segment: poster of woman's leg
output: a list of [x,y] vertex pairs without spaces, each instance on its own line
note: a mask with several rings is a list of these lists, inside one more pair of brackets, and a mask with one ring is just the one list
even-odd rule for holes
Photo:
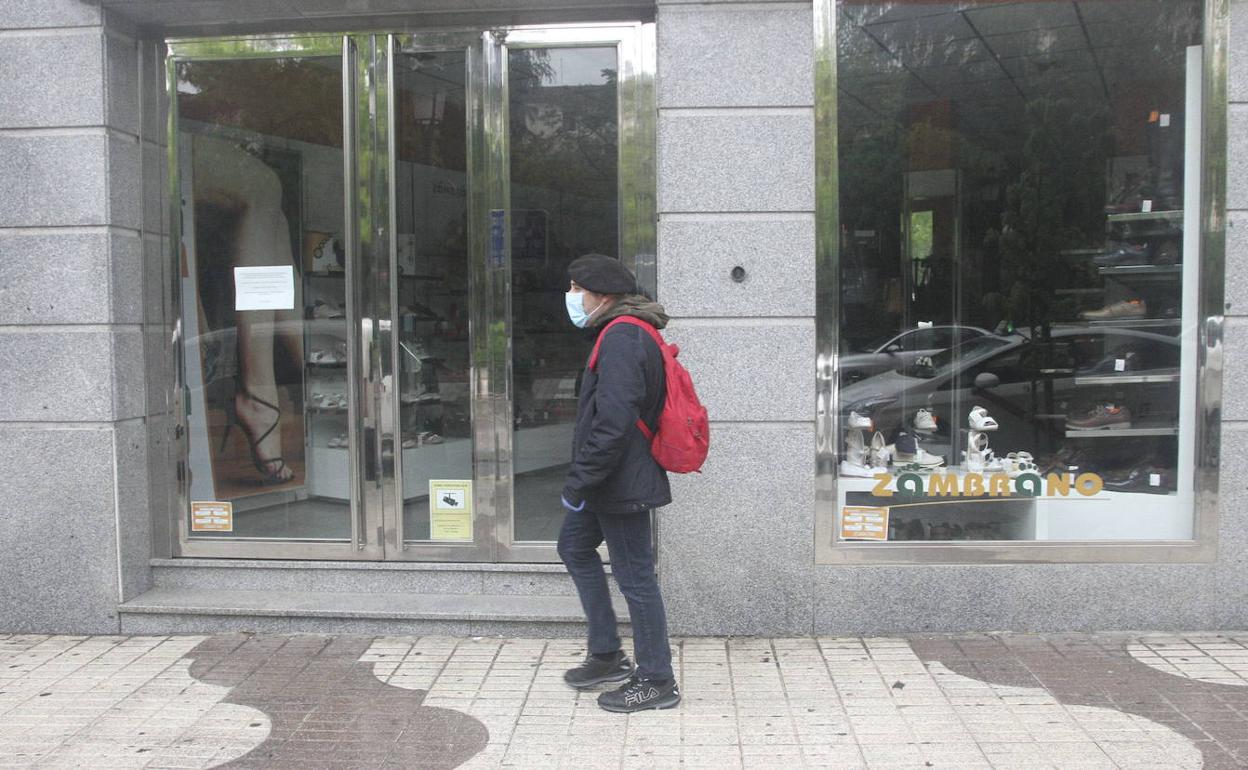
[[[193,189],[195,213],[195,257],[199,283],[199,301],[210,329],[201,329],[201,334],[216,336],[219,344],[199,346],[205,356],[217,356],[220,360],[204,361],[203,371],[214,373],[219,382],[206,383],[214,485],[218,498],[229,499],[302,485],[304,473],[303,407],[302,403],[303,325],[290,222],[283,206],[284,183],[298,189],[298,180],[282,180],[277,171],[241,143],[207,136],[196,136],[193,147]],[[293,291],[288,308],[240,311],[234,292],[234,273],[238,268],[289,267]]]

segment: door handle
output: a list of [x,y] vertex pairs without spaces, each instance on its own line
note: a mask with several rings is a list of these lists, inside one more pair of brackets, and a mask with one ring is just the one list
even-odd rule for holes
[[372,318],[361,318],[361,341],[362,371],[363,379],[370,382],[372,381],[372,367],[374,336],[373,325]]

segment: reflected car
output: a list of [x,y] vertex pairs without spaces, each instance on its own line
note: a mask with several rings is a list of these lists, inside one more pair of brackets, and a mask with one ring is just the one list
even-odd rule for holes
[[[1017,450],[1042,451],[1056,446],[1066,436],[1065,416],[1124,391],[1113,380],[1116,376],[1137,383],[1143,378],[1155,383],[1149,387],[1174,387],[1178,377],[1181,344],[1177,336],[1117,327],[1083,327],[1054,330],[1048,340],[1034,343],[1024,332],[1003,336],[986,334],[902,369],[881,373],[840,389],[841,412],[846,416],[852,411],[871,415],[876,429],[891,439],[895,430],[912,427],[913,416],[921,407],[931,410],[942,425],[941,440],[956,439],[967,426],[967,414],[973,406],[984,406],[1000,426],[990,439],[998,455]],[[955,457],[945,459],[951,464],[959,463],[961,446],[954,440]]]
[[957,342],[965,343],[983,336],[991,336],[991,332],[978,327],[958,325],[941,325],[924,328],[916,328],[882,336],[863,346],[858,350],[840,358],[841,383],[852,383],[871,376],[908,367],[918,358],[934,356],[952,347]]

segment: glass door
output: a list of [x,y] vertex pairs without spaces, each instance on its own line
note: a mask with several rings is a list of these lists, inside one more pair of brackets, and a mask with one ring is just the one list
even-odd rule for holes
[[167,72],[170,107],[169,163],[171,215],[176,233],[171,284],[178,312],[179,377],[173,396],[179,415],[181,509],[178,513],[179,552],[184,555],[290,558],[380,558],[381,544],[369,534],[380,523],[380,509],[368,505],[369,486],[379,475],[366,445],[377,415],[365,393],[370,376],[357,330],[368,313],[364,283],[370,263],[361,250],[358,201],[351,193],[358,175],[354,118],[360,87],[360,51],[369,40],[339,35],[169,41]]
[[390,51],[392,214],[390,370],[383,378],[394,420],[382,437],[385,470],[394,492],[386,511],[387,558],[557,562],[554,545],[562,518],[558,495],[569,461],[578,379],[591,342],[566,319],[567,263],[584,253],[597,252],[621,257],[654,292],[653,119],[639,106],[654,103],[645,24],[395,36]]
[[382,397],[390,416],[382,432],[383,471],[387,480],[385,540],[388,558],[488,562],[494,555],[493,523],[496,516],[496,418],[499,378],[493,377],[495,359],[507,343],[498,326],[504,311],[493,302],[494,283],[502,281],[504,245],[491,230],[491,221],[502,217],[495,184],[501,154],[491,155],[486,135],[488,77],[491,69],[489,35],[473,32],[391,36],[386,51],[390,64],[386,88],[390,109],[388,151],[390,245],[383,345],[389,354],[384,366]]
[[653,88],[649,24],[514,30],[501,43],[505,75],[503,101],[508,159],[507,204],[511,219],[508,302],[510,342],[510,429],[500,435],[506,474],[499,493],[511,515],[498,523],[499,560],[558,561],[553,546],[565,514],[558,499],[569,464],[580,377],[593,337],[569,323],[564,304],[568,263],[582,255],[595,252],[619,258],[636,273],[642,287],[654,296]]
[[180,555],[255,558],[331,558],[464,561],[557,561],[554,546],[562,516],[558,494],[568,465],[578,380],[590,342],[565,316],[566,266],[590,251],[619,256],[651,294],[654,290],[653,25],[618,24],[582,27],[424,33],[281,36],[169,41],[171,199],[181,236],[174,256],[179,316],[182,510],[178,512]]

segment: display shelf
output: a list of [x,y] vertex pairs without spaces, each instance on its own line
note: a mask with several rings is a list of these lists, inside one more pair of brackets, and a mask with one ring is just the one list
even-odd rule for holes
[[346,406],[338,407],[309,406],[305,408],[308,413],[315,414],[344,415],[348,413],[348,409]]
[[1153,436],[1158,437],[1178,435],[1178,428],[1172,420],[1143,419],[1145,420],[1134,420],[1130,428],[1078,429],[1066,429],[1065,438],[1096,439],[1104,439]]
[[345,369],[347,365],[347,361],[327,363],[307,361],[305,363],[306,367],[314,369]]
[[1075,379],[1075,386],[1174,383],[1180,382],[1181,373],[1176,369],[1168,370],[1142,371],[1135,372],[1077,375]]
[[1171,264],[1169,265],[1130,265],[1108,266],[1099,267],[1098,271],[1100,275],[1111,277],[1122,276],[1165,276],[1170,277],[1180,274],[1182,270],[1182,264]]
[[1058,252],[1060,256],[1070,256],[1077,257],[1098,255],[1104,253],[1104,248],[1082,248],[1080,249],[1070,249],[1062,250]]
[[1085,323],[1094,328],[1118,327],[1137,328],[1160,328],[1177,326],[1181,325],[1181,318],[1176,317],[1172,318],[1130,318],[1099,320],[1086,321]]
[[[307,277],[338,279],[344,279],[346,274],[345,271],[324,272],[318,272],[308,271],[303,274]],[[433,281],[445,281],[445,277],[436,275],[426,274],[400,274],[399,279],[407,279]]]
[[1125,318],[1098,320],[1065,321],[1053,323],[1051,328],[1058,329],[1119,328],[1162,328],[1180,326],[1182,318]]
[[1107,214],[1107,221],[1113,223],[1129,223],[1159,221],[1182,222],[1184,215],[1184,210],[1167,210],[1163,211],[1141,212]]

